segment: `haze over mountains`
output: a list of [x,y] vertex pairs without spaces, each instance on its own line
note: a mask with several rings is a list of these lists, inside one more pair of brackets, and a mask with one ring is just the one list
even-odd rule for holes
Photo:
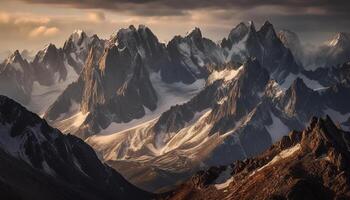
[[[306,128],[311,118],[329,116],[343,131],[350,131],[350,62],[350,41],[348,33],[339,33],[313,53],[306,51],[296,33],[289,30],[276,31],[271,23],[267,21],[260,28],[256,28],[253,22],[237,24],[219,44],[203,37],[200,28],[195,28],[183,36],[176,36],[166,44],[160,42],[150,29],[145,26],[122,28],[105,40],[95,35],[89,37],[84,31],[75,31],[67,40],[61,49],[50,43],[29,62],[17,50],[0,65],[0,93],[20,102],[28,109],[43,117],[50,125],[69,135],[63,136],[33,114],[6,116],[7,109],[14,109],[26,114],[25,108],[2,96],[4,121],[2,125],[5,133],[15,129],[18,135],[2,136],[0,141],[5,140],[1,148],[13,157],[21,159],[38,169],[56,171],[55,167],[46,157],[63,157],[78,171],[63,173],[67,177],[73,174],[81,175],[81,162],[88,162],[87,167],[95,172],[82,172],[95,180],[112,174],[110,180],[134,191],[136,195],[151,195],[129,185],[117,172],[102,164],[94,155],[92,161],[78,161],[83,154],[95,155],[82,139],[95,150],[100,160],[123,175],[128,181],[149,192],[169,191],[200,170],[206,170],[213,166],[228,165],[238,160],[243,160],[257,156],[268,149],[292,130],[300,131]],[[221,169],[214,169],[214,178],[206,176],[194,185],[189,184],[193,190],[181,187],[170,197],[176,199],[191,198],[183,195],[193,191],[196,198],[203,199],[203,195],[214,190],[213,199],[225,196],[219,188],[201,189],[203,185],[211,184],[221,174]],[[69,147],[71,142],[79,143],[77,153],[67,157],[70,151],[61,153],[57,138],[66,138]],[[123,190],[115,190],[114,185],[101,181],[107,187],[106,198],[128,194]],[[314,123],[332,125],[330,133],[348,134],[337,129],[329,119],[315,121],[309,130],[314,128]],[[91,194],[100,194],[101,185],[87,181],[82,193],[92,184]],[[6,144],[10,140],[17,146],[24,144],[24,150],[15,150],[15,156]],[[27,132],[27,126],[34,128],[35,124],[46,124],[44,130],[34,130]],[[271,154],[276,155],[287,148],[274,148]],[[293,140],[288,147],[294,148],[300,140]],[[44,147],[36,134],[44,135]],[[339,195],[349,195],[346,187]],[[19,131],[13,125],[19,118]],[[100,166],[97,172],[88,165]],[[265,159],[257,166],[261,167],[269,159]],[[305,162],[309,165],[310,160],[307,153]],[[229,186],[230,191],[236,191],[235,186]],[[25,159],[29,154],[35,158]],[[46,151],[55,153],[46,156]],[[285,172],[277,169],[276,174]],[[337,149],[338,143],[331,143]],[[21,124],[33,119],[29,124]],[[343,146],[349,143],[344,139]],[[310,184],[306,181],[299,184]]]

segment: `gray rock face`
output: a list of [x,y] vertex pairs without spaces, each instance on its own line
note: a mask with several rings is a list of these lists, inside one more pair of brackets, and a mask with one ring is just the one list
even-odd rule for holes
[[[151,197],[148,193],[142,191],[133,186],[125,180],[122,176],[112,169],[101,163],[92,149],[80,139],[71,135],[64,135],[57,130],[51,127],[43,120],[36,115],[28,111],[20,105],[12,100],[4,96],[0,96],[0,127],[1,131],[0,140],[0,157],[2,165],[2,169],[0,174],[2,182],[14,193],[22,199],[75,199],[79,198],[88,199],[147,199]],[[20,179],[17,174],[21,174]]]
[[223,42],[222,43],[222,47],[226,48],[231,49],[233,44],[237,44],[240,41],[247,35],[249,31],[249,27],[247,26],[242,22],[239,24],[233,29],[231,31],[229,34],[228,39],[224,38]]
[[129,51],[130,55],[133,57],[137,54],[139,54],[144,64],[148,70],[153,71],[157,71],[169,62],[165,48],[165,45],[159,42],[157,38],[147,26],[141,25],[137,29],[132,25],[128,28],[124,28],[119,30],[116,34],[112,36],[109,42],[111,46],[114,44],[121,50],[125,48]]
[[278,32],[278,36],[279,38],[286,48],[290,49],[294,57],[298,62],[300,65],[304,58],[304,51],[299,38],[297,34],[296,33],[285,29]]
[[222,46],[225,50],[225,53],[229,60],[243,62],[250,58],[250,57],[257,58],[263,67],[267,69],[273,78],[279,82],[284,80],[288,75],[290,73],[296,74],[301,70],[300,66],[296,62],[290,50],[285,47],[277,35],[272,24],[270,24],[267,20],[258,32],[256,30],[253,22],[250,22],[249,27],[243,24],[239,24],[237,27],[232,30],[228,38],[223,40]]
[[35,80],[34,74],[34,70],[31,65],[26,61],[28,60],[23,59],[19,52],[20,51],[15,51],[12,55],[7,58],[0,66],[0,94],[7,95],[12,97],[18,101],[23,103],[27,103],[30,99],[30,96],[32,89],[33,80]]
[[192,32],[189,33],[186,37],[176,36],[171,40],[167,46],[167,50],[170,58],[170,63],[162,68],[161,71],[162,78],[164,81],[169,83],[181,81],[184,83],[193,83],[197,79],[204,78],[208,76],[208,71],[211,65],[215,66],[224,64],[224,57],[222,49],[220,47],[210,40],[202,37],[202,34],[199,28],[195,28]]
[[[149,75],[147,70],[142,63],[140,56],[136,56],[129,67],[133,66],[134,70],[129,76],[128,80],[125,80],[121,83],[112,81],[113,78],[108,79],[108,77],[101,75],[101,79],[103,83],[101,89],[107,89],[106,85],[111,84],[109,88],[115,88],[116,91],[105,90],[99,91],[98,87],[92,88],[98,90],[88,90],[95,94],[102,94],[99,96],[85,96],[86,92],[84,94],[82,101],[82,109],[87,108],[90,112],[87,119],[84,123],[82,128],[78,132],[82,137],[86,137],[85,132],[91,132],[88,130],[93,130],[94,132],[98,132],[108,126],[110,122],[115,122],[119,123],[132,121],[130,120],[140,118],[145,115],[145,108],[152,110],[156,109],[157,95],[149,79]],[[95,99],[89,100],[90,97],[98,97]],[[102,73],[106,75],[112,73]],[[87,100],[83,99],[87,97]],[[98,100],[97,104],[95,100]]]
[[66,67],[64,63],[64,54],[62,50],[63,49],[57,49],[55,45],[51,44],[49,44],[45,49],[38,52],[33,61],[32,65],[34,69],[37,79],[38,83],[42,85],[48,86],[52,85],[57,81],[65,80],[67,76],[67,71]]

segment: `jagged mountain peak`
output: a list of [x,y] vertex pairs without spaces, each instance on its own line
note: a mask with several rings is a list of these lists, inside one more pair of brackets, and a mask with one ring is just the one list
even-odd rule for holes
[[80,30],[76,30],[70,35],[69,39],[76,43],[77,43],[82,40],[88,37],[88,35],[84,32],[86,31]]
[[329,41],[327,43],[328,46],[336,46],[348,44],[350,43],[350,33],[344,32],[340,32],[338,33]]
[[243,22],[241,22],[232,29],[230,34],[229,35],[235,34],[238,33],[247,32],[249,27]]
[[234,43],[235,43],[243,39],[244,36],[248,33],[249,29],[246,25],[246,24],[242,22],[240,23],[234,28],[230,31],[228,38],[229,39]]
[[51,43],[47,44],[44,48],[44,49],[38,51],[38,52],[35,57],[33,62],[35,63],[38,62],[42,62],[47,59],[49,59],[46,57],[51,56],[56,56],[58,52],[59,48],[58,50],[57,48],[54,44]]
[[274,28],[273,24],[272,24],[268,21],[266,21],[260,29],[259,32],[260,34],[263,38],[271,40],[276,39],[278,38]]
[[160,44],[158,39],[150,29],[144,25],[139,25],[137,30],[134,25],[130,25],[128,28],[124,28],[120,29],[116,33],[111,36],[110,43],[112,45],[116,45],[120,49],[128,48],[128,49],[133,57],[137,52],[141,56],[143,60],[147,60],[149,61],[153,59],[152,57],[162,52],[164,47]]
[[202,33],[200,29],[201,28],[196,27],[187,32],[186,36],[192,38],[202,38]]
[[47,52],[48,51],[56,51],[57,49],[56,45],[51,43],[47,44],[49,45],[46,45],[43,51]]
[[10,55],[9,56],[6,60],[6,63],[9,64],[17,62],[23,62],[24,59],[23,58],[19,51],[20,50],[16,50]]
[[255,32],[256,32],[256,30],[255,25],[253,21],[249,21],[248,24],[249,30]]
[[20,50],[15,50],[13,54],[12,53],[12,57],[17,57],[21,58],[22,57],[19,51]]

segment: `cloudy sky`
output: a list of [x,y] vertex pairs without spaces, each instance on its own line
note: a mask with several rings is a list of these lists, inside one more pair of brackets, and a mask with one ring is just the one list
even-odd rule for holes
[[118,29],[132,24],[136,25],[143,24],[148,25],[161,41],[168,41],[176,34],[184,35],[189,30],[195,27],[201,28],[203,35],[217,41],[228,35],[229,31],[239,22],[253,20],[258,28],[266,19],[275,25],[276,29],[289,29],[297,32],[303,41],[315,43],[328,39],[335,32],[350,31],[350,0],[0,0],[0,58],[9,51],[20,49],[37,50],[42,48],[48,43],[53,43],[62,46],[67,37],[76,29],[83,29],[89,34],[95,33],[103,38],[107,38]]

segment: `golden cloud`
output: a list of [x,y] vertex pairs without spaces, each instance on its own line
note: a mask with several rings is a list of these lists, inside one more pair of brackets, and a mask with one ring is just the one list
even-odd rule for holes
[[60,30],[56,27],[52,27],[40,26],[32,30],[29,34],[29,36],[33,38],[36,37],[46,36],[47,37],[56,35],[59,31]]
[[96,12],[89,12],[88,15],[88,20],[95,23],[99,23],[105,21],[106,18],[104,13],[100,11]]
[[0,23],[9,23],[10,19],[10,18],[9,14],[2,12],[0,12]]

